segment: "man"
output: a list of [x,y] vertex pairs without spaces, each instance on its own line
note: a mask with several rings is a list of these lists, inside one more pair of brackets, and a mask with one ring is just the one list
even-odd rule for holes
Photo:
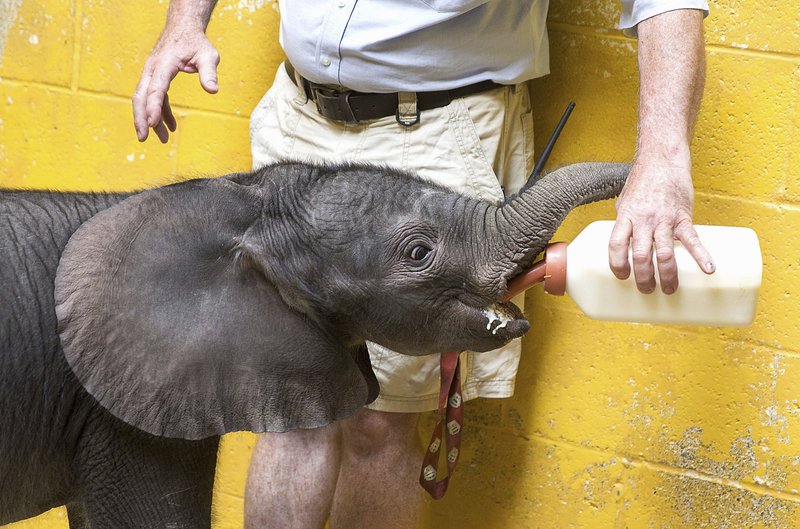
[[[476,197],[496,201],[521,186],[532,163],[532,124],[526,81],[549,72],[545,20],[548,1],[514,2],[498,0],[427,0],[415,2],[348,0],[286,0],[281,3],[281,42],[289,61],[278,70],[275,83],[251,115],[251,141],[255,166],[284,158],[330,161],[360,160],[397,165]],[[351,418],[324,428],[261,436],[251,464],[245,511],[247,527],[319,528],[329,516],[332,528],[414,527],[422,501],[416,482],[420,459],[414,430],[419,412],[435,408],[438,391],[438,357],[411,359],[371,344],[371,358],[381,385],[381,397]],[[693,196],[689,143],[702,92],[704,69],[702,19],[708,8],[704,0],[623,1],[622,27],[638,34],[641,90],[637,152],[626,187],[617,203],[617,222],[609,243],[609,264],[616,276],[624,279],[633,271],[639,290],[652,293],[656,284],[652,257],[655,252],[662,291],[672,294],[678,285],[672,238],[680,239],[707,274],[713,272],[713,261],[699,241],[692,225]],[[215,0],[171,0],[165,29],[146,64],[133,100],[135,127],[142,142],[151,127],[163,143],[176,126],[167,95],[170,81],[179,71],[199,73],[201,85],[210,93],[216,93],[218,53],[204,35]],[[511,396],[519,355],[518,342],[498,351],[462,357],[464,398]]]

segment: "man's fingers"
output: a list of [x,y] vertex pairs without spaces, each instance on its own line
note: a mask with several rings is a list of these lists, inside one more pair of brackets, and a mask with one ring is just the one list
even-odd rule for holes
[[198,73],[202,87],[211,94],[218,92],[217,69],[220,59],[217,50],[200,34],[200,40],[194,39],[153,52],[147,62],[132,99],[135,128],[139,141],[145,141],[149,134],[149,129],[152,128],[162,143],[166,143],[170,133],[176,130],[177,122],[169,101],[168,92],[172,81],[180,71]]
[[200,83],[204,90],[212,94],[217,93],[218,89],[217,69],[220,59],[218,52],[212,47],[210,51],[204,53],[198,57],[197,66]]
[[622,280],[627,279],[630,275],[631,269],[629,261],[629,256],[630,240],[632,233],[632,224],[626,219],[617,219],[610,236],[608,251],[609,255],[609,264],[612,271],[617,278]]
[[146,64],[141,78],[132,97],[132,101],[134,124],[138,139],[141,143],[146,140],[149,134],[149,127],[147,117],[146,103],[147,99],[147,91],[152,75],[152,70],[148,63]]
[[179,71],[177,65],[171,65],[162,63],[156,65],[147,91],[147,98],[146,105],[148,126],[155,128],[162,120],[162,109],[167,92],[172,81]]
[[691,222],[688,220],[679,223],[675,230],[675,238],[679,240],[703,271],[707,274],[712,274],[716,270],[713,258],[703,245],[698,235]]
[[654,291],[656,285],[655,276],[655,272],[653,264],[653,230],[648,226],[641,226],[634,227],[632,241],[632,252],[633,270],[636,283],[639,290],[644,293],[650,293]]
[[153,129],[155,133],[163,145],[167,143],[169,137],[169,133],[163,121],[157,124]]
[[163,121],[171,132],[175,131],[177,127],[177,122],[174,116],[169,100],[168,94],[165,94],[164,102],[162,109]]
[[662,224],[655,229],[654,238],[657,265],[661,290],[666,294],[672,294],[678,289],[678,274],[677,263],[675,258],[673,233],[670,225],[666,224]]

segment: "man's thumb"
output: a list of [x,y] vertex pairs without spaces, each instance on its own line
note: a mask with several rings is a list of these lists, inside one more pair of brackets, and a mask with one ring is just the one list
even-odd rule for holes
[[198,70],[201,86],[209,93],[213,94],[218,91],[217,68],[219,61],[219,55],[214,49],[213,51],[203,56],[198,62]]

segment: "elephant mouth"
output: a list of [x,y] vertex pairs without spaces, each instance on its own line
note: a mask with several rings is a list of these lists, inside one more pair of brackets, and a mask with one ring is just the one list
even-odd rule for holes
[[496,294],[487,296],[478,296],[473,293],[465,293],[458,297],[458,308],[455,312],[451,312],[454,332],[450,338],[454,341],[448,345],[450,349],[468,350],[478,352],[490,351],[501,347],[510,341],[523,335],[530,329],[530,324],[523,314],[519,307],[510,301],[497,299]]
[[[498,302],[493,304],[481,311],[482,314],[486,320],[486,330],[491,332],[493,335],[497,335],[505,330],[509,332],[518,331],[523,329],[518,329],[519,326],[514,324],[521,321],[526,321],[521,311],[515,304],[508,302]],[[519,334],[523,334],[527,329]]]
[[525,334],[530,329],[530,324],[518,307],[510,302],[495,302],[490,304],[462,305],[466,310],[466,328],[468,332],[463,335],[465,341],[462,350],[487,351],[499,347],[508,342]]

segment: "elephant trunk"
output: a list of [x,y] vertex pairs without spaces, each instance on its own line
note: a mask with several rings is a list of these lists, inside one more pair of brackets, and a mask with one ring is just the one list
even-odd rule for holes
[[544,248],[568,213],[577,206],[615,197],[621,192],[630,168],[630,164],[590,162],[565,166],[534,181],[533,176],[519,193],[509,198],[507,202],[496,210],[496,228],[499,235],[491,239],[493,247],[490,252],[496,262],[510,263],[513,268],[507,268],[504,275],[506,280],[531,266],[534,259]]

